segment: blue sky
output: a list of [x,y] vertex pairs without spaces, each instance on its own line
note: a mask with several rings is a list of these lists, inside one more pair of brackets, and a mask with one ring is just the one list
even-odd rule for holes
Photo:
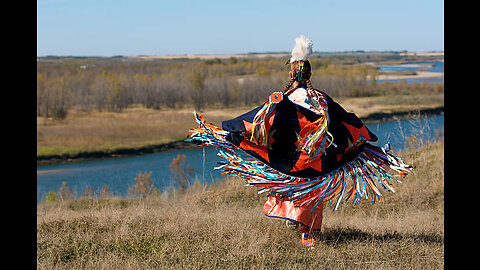
[[383,51],[387,50],[419,52],[444,50],[444,0],[316,0],[244,0],[240,1],[218,0],[177,0],[173,1],[151,0],[37,0],[37,56],[56,55],[61,56],[166,55],[235,54],[253,52],[270,52],[291,51],[296,36],[303,34],[313,40],[313,51],[348,51],[352,50]]

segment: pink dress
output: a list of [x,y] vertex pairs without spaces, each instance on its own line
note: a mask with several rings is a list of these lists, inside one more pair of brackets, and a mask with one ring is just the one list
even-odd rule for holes
[[[311,214],[312,205],[308,206],[295,206],[293,202],[280,199],[280,196],[270,196],[263,207],[263,211],[266,216],[270,217],[286,219],[297,222],[305,226],[319,231],[321,228],[323,216],[323,203],[319,203]],[[303,88],[298,88],[287,97],[293,102],[317,113],[317,114],[321,114],[322,112],[308,104],[308,99],[306,90]]]

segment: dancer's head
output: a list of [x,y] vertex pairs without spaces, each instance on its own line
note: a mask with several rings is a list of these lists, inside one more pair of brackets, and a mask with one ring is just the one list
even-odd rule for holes
[[286,64],[290,64],[290,68],[289,75],[290,80],[286,87],[284,91],[288,90],[296,81],[300,85],[306,85],[310,88],[312,88],[310,80],[311,74],[311,65],[308,58],[312,52],[312,45],[311,40],[301,35],[300,37],[296,38],[296,42],[291,54],[291,58],[288,60]]
[[290,63],[290,65],[289,78],[297,81],[301,84],[305,84],[306,81],[310,79],[311,75],[311,65],[309,61],[308,60],[302,61],[304,60],[300,60]]

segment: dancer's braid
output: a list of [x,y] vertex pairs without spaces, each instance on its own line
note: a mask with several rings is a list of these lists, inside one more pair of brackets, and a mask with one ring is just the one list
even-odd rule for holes
[[308,88],[306,89],[309,90],[315,91],[315,90],[312,85],[310,80],[308,78],[305,82]]
[[284,94],[293,85],[296,80],[302,85],[307,85],[309,90],[313,91],[315,90],[312,85],[309,79],[310,79],[311,75],[311,67],[310,62],[307,60],[302,62],[303,64],[303,71],[302,76],[299,81],[298,81],[299,77],[299,65],[298,61],[291,63],[291,73],[292,78],[286,86],[284,90],[283,89]]
[[296,79],[294,78],[292,78],[286,86],[283,91],[284,93],[292,86]]

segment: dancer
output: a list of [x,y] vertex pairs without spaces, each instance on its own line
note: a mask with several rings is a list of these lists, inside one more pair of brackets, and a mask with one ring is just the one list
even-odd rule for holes
[[[300,224],[302,245],[312,248],[315,243],[314,231],[320,231],[323,217],[323,203],[338,198],[333,210],[336,210],[342,200],[351,200],[355,203],[368,199],[373,203],[382,196],[378,189],[378,185],[388,191],[394,191],[389,180],[397,180],[386,171],[390,169],[397,172],[399,176],[404,176],[413,169],[404,163],[401,159],[390,154],[386,150],[368,143],[377,141],[377,137],[367,128],[355,114],[347,112],[327,94],[312,87],[310,80],[311,74],[311,66],[308,58],[312,52],[312,41],[302,35],[297,38],[290,58],[287,62],[290,66],[289,76],[290,80],[283,91],[272,93],[264,104],[247,113],[222,123],[222,128],[206,123],[204,117],[194,111],[195,120],[200,126],[190,130],[187,141],[197,142],[202,146],[212,146],[220,147],[218,155],[226,159],[215,169],[223,169],[223,174],[237,176],[245,179],[248,185],[262,188],[257,193],[267,193],[268,199],[263,207],[264,214],[269,217],[286,219],[287,226],[295,228]],[[254,157],[254,160],[245,160],[235,150],[240,150]]]

